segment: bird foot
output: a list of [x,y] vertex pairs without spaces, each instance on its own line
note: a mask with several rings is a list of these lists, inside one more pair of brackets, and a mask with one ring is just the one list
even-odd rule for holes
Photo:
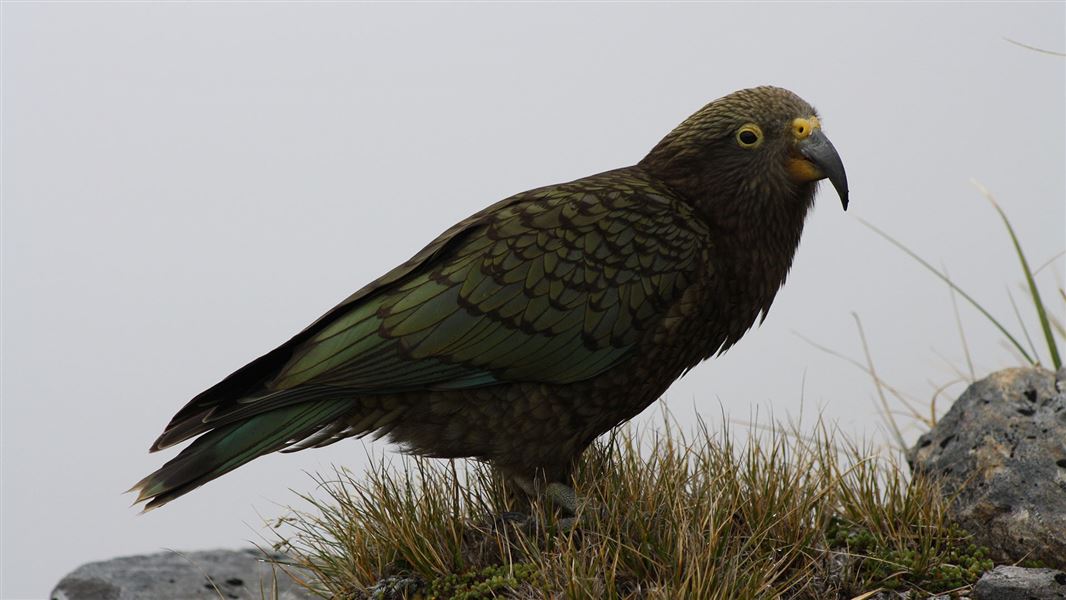
[[507,529],[516,529],[530,535],[540,529],[540,523],[535,517],[530,514],[514,511],[509,511],[494,515],[489,515],[488,525],[490,530],[496,532]]
[[572,487],[561,483],[552,483],[545,486],[543,496],[550,504],[558,509],[564,516],[554,519],[549,523],[542,523],[533,515],[521,512],[505,512],[500,514],[492,519],[493,528],[497,529],[505,525],[511,525],[530,533],[540,530],[555,530],[561,532],[568,532],[578,527],[581,521],[581,511],[598,510],[598,506],[591,502],[580,500]]
[[577,516],[558,518],[545,522],[532,515],[519,512],[504,512],[491,518],[490,525],[493,531],[498,531],[503,528],[510,527],[521,531],[528,535],[532,535],[538,532],[550,532],[567,533],[578,527],[581,518]]

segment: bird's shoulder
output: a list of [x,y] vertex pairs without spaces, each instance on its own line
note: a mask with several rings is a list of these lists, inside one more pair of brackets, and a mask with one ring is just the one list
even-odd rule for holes
[[[472,218],[491,228],[490,234],[502,231],[541,230],[560,229],[581,232],[597,229],[608,232],[619,232],[624,228],[634,228],[646,234],[664,233],[671,229],[695,238],[706,236],[706,227],[693,208],[666,186],[635,166],[605,172],[568,182],[535,189],[517,194]],[[507,224],[511,229],[501,228],[500,224]]]
[[[450,370],[433,369],[425,381],[404,381],[404,386],[466,384],[465,370],[476,367],[473,381],[527,380],[561,382],[585,379],[620,360],[692,282],[704,254],[700,225],[668,191],[634,171],[620,170],[518,194],[464,221],[436,240],[413,259],[360,292],[326,316],[297,349],[275,383],[282,388],[309,381],[369,385],[361,360],[395,345],[407,361],[444,360]],[[540,368],[577,352],[587,357],[565,368]],[[526,356],[542,345],[542,356]],[[365,362],[368,373],[380,368]]]
[[711,240],[708,227],[694,209],[665,186],[636,167],[628,167],[514,194],[453,225],[404,263],[352,294],[310,327],[313,328],[366,297],[396,289],[432,271],[445,274],[479,259],[484,272],[511,279],[531,268],[530,283],[541,276],[534,264],[538,258],[547,268],[561,263],[579,263],[598,269],[624,268],[632,275],[696,270],[706,259]]

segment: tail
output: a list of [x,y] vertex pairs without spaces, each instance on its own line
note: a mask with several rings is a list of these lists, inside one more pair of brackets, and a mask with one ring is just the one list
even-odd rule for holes
[[135,503],[146,502],[145,511],[157,508],[226,473],[258,457],[284,448],[334,424],[338,418],[352,410],[354,404],[349,400],[328,399],[306,402],[279,408],[218,427],[202,435],[175,457],[133,486],[129,491],[139,492]]

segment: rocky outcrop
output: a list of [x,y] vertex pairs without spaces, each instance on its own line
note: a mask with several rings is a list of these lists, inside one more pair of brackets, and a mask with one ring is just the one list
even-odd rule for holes
[[1016,368],[1001,371],[971,385],[930,432],[922,436],[908,456],[912,469],[934,475],[941,481],[945,495],[955,496],[952,508],[955,520],[975,537],[975,542],[988,547],[997,561],[1040,560],[1047,566],[1066,567],[1066,392],[1066,368],[1056,374],[1040,368]]
[[217,550],[182,553],[164,552],[148,555],[125,557],[82,565],[61,580],[50,596],[51,600],[190,600],[194,599],[233,600],[272,598],[279,600],[307,600],[318,598],[299,586],[279,568],[274,569],[272,562],[285,562],[284,555],[267,555],[256,549],[240,550]]
[[1066,600],[1066,573],[1052,569],[1028,569],[1011,566],[1000,566],[984,574],[976,584],[973,591],[973,600]]

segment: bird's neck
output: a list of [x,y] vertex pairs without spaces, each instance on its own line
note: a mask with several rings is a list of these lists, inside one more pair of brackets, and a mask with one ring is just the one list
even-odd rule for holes
[[[751,199],[742,208],[735,205],[716,205],[713,198],[702,198],[705,209],[701,211],[710,226],[712,250],[704,282],[709,299],[706,320],[713,331],[722,336],[705,350],[703,359],[732,347],[760,318],[765,319],[777,293],[785,282],[799,244],[802,230],[814,193],[813,185],[790,204],[772,203],[768,200]],[[721,310],[712,306],[724,299],[734,308],[723,315]]]
[[702,199],[707,207],[702,214],[707,215],[721,252],[728,254],[734,280],[738,293],[750,295],[748,299],[763,312],[767,310],[780,287],[784,284],[799,245],[805,220],[813,203],[815,185],[808,185],[799,194],[782,197],[753,197],[740,202],[716,204],[713,198]]
[[[707,225],[716,250],[733,255],[741,268],[762,270],[764,265],[782,266],[778,285],[783,281],[799,243],[805,220],[812,206],[817,184],[811,183],[794,186],[784,177],[771,178],[758,182],[736,178],[720,173],[704,173],[690,165],[684,169],[656,168],[674,164],[657,165],[649,161],[653,154],[639,165],[649,177],[662,183],[696,211]],[[787,187],[775,187],[769,181],[780,181]]]
[[646,175],[662,183],[696,211],[707,225],[712,249],[708,275],[729,289],[721,290],[760,312],[769,309],[775,295],[788,275],[817,187],[815,183],[795,184],[783,173],[755,180],[744,178],[741,173],[720,169],[709,171],[706,165],[721,164],[713,160],[678,157],[668,152],[669,146],[652,151],[637,167],[642,168]]
[[703,177],[690,171],[672,178],[673,173],[666,172],[661,175],[649,171],[649,175],[661,181],[684,201],[694,208],[706,223],[712,247],[707,280],[715,289],[714,294],[728,294],[737,305],[745,307],[750,313],[739,317],[743,325],[730,324],[741,328],[730,333],[737,338],[753,324],[759,313],[765,313],[787,277],[800,241],[804,222],[812,206],[817,185],[812,183],[786,189],[753,186],[725,177]]
[[700,215],[705,218],[714,236],[714,242],[735,255],[742,261],[745,257],[755,261],[755,268],[768,263],[781,266],[786,273],[798,246],[806,218],[813,204],[815,185],[809,183],[792,193],[774,193],[767,190],[738,191],[728,196],[713,192],[692,199]]

